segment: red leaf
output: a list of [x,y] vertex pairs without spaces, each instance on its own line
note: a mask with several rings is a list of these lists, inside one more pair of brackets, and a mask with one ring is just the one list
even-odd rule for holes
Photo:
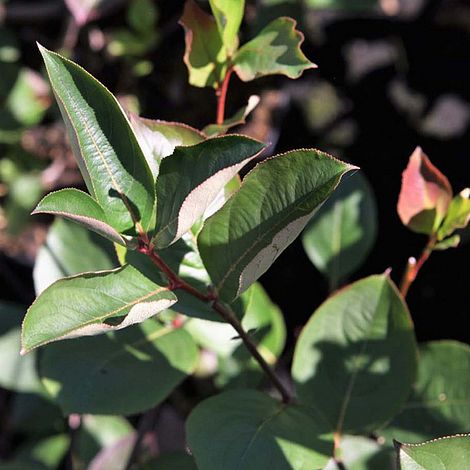
[[402,178],[402,185],[397,206],[397,210],[402,222],[412,230],[416,232],[430,234],[436,231],[443,219],[446,213],[452,197],[452,189],[448,180],[430,161],[419,146],[417,147],[411,156],[407,167],[403,173]]

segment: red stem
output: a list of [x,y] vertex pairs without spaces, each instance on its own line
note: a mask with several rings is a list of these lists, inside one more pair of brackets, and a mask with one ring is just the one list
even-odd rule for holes
[[223,124],[225,116],[225,106],[228,87],[231,75],[233,71],[233,67],[229,66],[221,86],[217,90],[216,92],[218,100],[217,107],[217,116],[216,123],[219,125]]

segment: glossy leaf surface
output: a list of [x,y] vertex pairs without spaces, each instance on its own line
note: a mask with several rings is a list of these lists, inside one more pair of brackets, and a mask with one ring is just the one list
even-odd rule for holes
[[135,221],[139,221],[145,230],[154,218],[155,193],[153,177],[135,135],[125,114],[116,99],[105,87],[78,65],[53,52],[40,47],[49,77],[66,125],[74,154],[90,193],[105,210],[109,222],[117,231],[122,232],[133,229]]
[[309,414],[302,406],[281,404],[270,397],[254,390],[240,390],[227,392],[203,401],[192,412],[187,422],[187,435],[189,446],[195,458],[198,468],[202,470],[238,469],[251,470],[267,469],[276,470],[310,470],[324,467],[332,450],[331,436],[325,434],[325,428],[319,417]]
[[32,214],[47,213],[61,216],[80,224],[112,241],[122,245],[126,244],[125,240],[121,236],[108,222],[105,212],[93,198],[86,193],[75,189],[64,189],[47,194],[39,203]]
[[152,320],[133,327],[99,337],[80,338],[51,345],[42,354],[40,364],[40,375],[46,388],[59,404],[65,413],[117,414],[130,415],[146,410],[160,402],[193,370],[197,362],[198,350],[188,333],[181,329],[175,330],[171,327],[162,326]]
[[201,217],[223,188],[238,172],[245,164],[258,155],[265,145],[260,142],[246,137],[231,135],[207,140],[193,146],[176,148],[173,154],[162,161],[156,186],[157,196],[157,219],[156,234],[154,238],[156,247],[162,248],[175,242],[185,233],[190,230],[193,224]]
[[423,344],[420,348],[420,354],[418,366],[418,377],[412,395],[401,411],[384,431],[382,435],[402,441],[411,442],[420,442],[427,439],[436,438],[444,434],[454,434],[467,431],[470,420],[470,346],[454,341],[435,341]]
[[419,146],[418,146],[411,156],[407,167],[403,173],[402,178],[402,184],[397,207],[398,213],[403,223],[412,230],[419,233],[430,234],[437,230],[445,215],[452,198],[452,189],[448,180],[431,162]]
[[302,33],[296,30],[296,22],[292,18],[282,17],[273,21],[260,31],[257,36],[245,44],[238,50],[233,59],[234,69],[242,81],[249,81],[266,75],[281,74],[293,79],[298,78],[304,70],[317,67],[309,61],[303,53],[300,48],[304,38]]
[[58,340],[79,336],[100,334],[111,330],[124,328],[144,320],[171,306],[177,299],[171,291],[154,283],[130,265],[113,270],[82,274],[57,281],[42,292],[29,309],[23,322],[22,339],[23,352],[27,352],[36,347]]
[[240,188],[221,209],[206,221],[198,239],[199,252],[220,297],[230,302],[243,292],[263,274],[283,251],[301,232],[317,207],[328,197],[338,184],[342,176],[353,167],[316,150],[296,150],[267,160],[260,164],[246,176]]
[[470,460],[470,435],[465,435],[447,436],[420,444],[402,444],[396,443],[399,456],[400,470],[452,470],[463,469],[467,467]]
[[189,83],[194,86],[201,87],[217,87],[222,80],[226,69],[225,62],[227,58],[226,51],[215,19],[200,8],[194,0],[187,0],[184,9],[180,22],[184,28],[185,32],[185,43],[186,47],[184,57],[184,61],[188,69],[189,75]]
[[360,267],[369,253],[375,241],[377,233],[377,210],[373,193],[369,184],[361,173],[356,173],[344,181],[312,218],[303,233],[302,240],[304,248],[310,260],[328,279],[331,287],[337,287],[339,282]]
[[303,329],[295,350],[292,372],[300,402],[321,411],[328,420],[332,429],[339,433],[375,430],[393,417],[408,398],[415,378],[417,354],[412,322],[407,309],[394,285],[386,275],[378,275],[363,279],[339,291],[320,306]]

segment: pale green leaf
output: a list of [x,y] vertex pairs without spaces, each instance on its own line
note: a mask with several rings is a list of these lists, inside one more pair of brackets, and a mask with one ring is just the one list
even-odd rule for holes
[[455,248],[459,245],[461,240],[460,235],[456,234],[442,240],[442,241],[438,242],[434,245],[433,250],[438,250],[440,251],[445,250],[449,248]]
[[78,65],[40,46],[48,74],[68,131],[74,153],[90,193],[106,211],[109,223],[119,232],[132,230],[137,221],[147,230],[154,219],[155,191],[153,178],[137,139],[124,112],[115,98],[104,86]]
[[438,239],[441,240],[449,236],[457,229],[465,228],[468,224],[470,220],[470,188],[466,188],[453,198],[447,210],[446,215],[442,224],[438,231]]
[[154,243],[157,248],[163,248],[175,242],[185,233],[189,231],[194,223],[201,217],[223,188],[238,172],[243,166],[258,155],[264,147],[262,143],[246,137],[233,135],[206,140],[196,145],[185,147],[177,147],[172,155],[162,161],[156,185],[157,199],[157,223]]
[[80,338],[50,345],[41,356],[40,365],[40,375],[47,390],[55,399],[65,413],[117,414],[130,415],[149,409],[164,400],[183,379],[194,370],[198,356],[198,350],[188,333],[181,329],[174,329],[170,326],[162,326],[152,320],[121,331],[112,332],[100,337]]
[[287,17],[280,17],[271,22],[250,41],[244,44],[236,53],[233,58],[234,69],[242,81],[249,81],[266,75],[281,74],[293,79],[298,78],[305,69],[316,68],[316,65],[309,61],[300,49],[304,37],[302,33],[295,29],[297,21]]
[[171,306],[178,299],[169,289],[155,284],[130,265],[115,270],[85,273],[57,281],[42,292],[28,310],[23,323],[22,338],[22,352],[27,352],[34,348],[57,340],[80,336],[98,334],[113,330],[121,329],[144,320]]
[[449,436],[443,437],[419,444],[412,444],[396,443],[396,447],[399,455],[400,470],[462,470],[468,467],[470,459],[470,434],[463,434],[461,435]]
[[411,397],[399,413],[381,434],[386,437],[408,442],[417,442],[438,437],[444,434],[454,434],[467,431],[470,420],[470,346],[454,341],[435,341],[421,345],[418,367],[418,377]]
[[203,130],[204,133],[209,136],[212,136],[224,134],[231,128],[245,123],[247,117],[259,103],[260,99],[258,95],[251,95],[248,101],[247,105],[239,109],[233,116],[229,118],[224,120],[223,124],[210,124],[206,126]]
[[212,12],[215,18],[221,38],[229,56],[238,48],[238,33],[244,13],[245,1],[243,0],[209,0]]
[[399,293],[387,275],[375,275],[359,281],[341,290],[326,301],[313,315],[303,330],[296,346],[292,369],[292,373],[300,401],[322,412],[336,433],[373,431],[396,415],[408,398],[415,379],[417,360],[416,344],[410,315]]
[[328,279],[331,287],[335,288],[340,281],[360,267],[370,251],[375,241],[377,233],[377,210],[373,193],[369,184],[361,173],[356,173],[344,181],[313,217],[303,233],[302,240],[304,248],[310,260]]
[[217,88],[222,81],[227,67],[226,64],[227,56],[225,48],[218,30],[217,24],[214,18],[202,10],[194,0],[186,0],[183,14],[180,20],[180,24],[184,27],[185,33],[185,43],[186,47],[184,57],[184,61],[188,69],[189,75],[189,83],[194,86],[200,87],[204,87],[208,86]]
[[31,214],[47,213],[65,217],[121,245],[126,245],[126,241],[108,222],[105,212],[93,198],[86,193],[72,188],[51,192],[42,199]]
[[318,416],[311,414],[303,407],[296,405],[284,405],[268,396],[253,390],[228,391],[202,402],[192,412],[187,422],[187,437],[189,446],[195,458],[198,468],[202,470],[258,470],[262,469],[279,470],[311,470],[323,467],[332,451],[331,436],[325,432],[325,425]]
[[159,167],[162,159],[172,154],[177,146],[184,146],[197,144],[206,139],[205,135],[196,129],[181,123],[153,120],[142,118],[134,114],[130,114],[130,121],[155,179],[158,175]]
[[263,274],[291,242],[297,237],[320,204],[327,198],[336,187],[344,174],[355,168],[316,150],[296,150],[268,159],[260,164],[246,176],[240,188],[221,209],[206,221],[198,239],[199,250],[205,266],[221,298],[230,302],[243,292]]

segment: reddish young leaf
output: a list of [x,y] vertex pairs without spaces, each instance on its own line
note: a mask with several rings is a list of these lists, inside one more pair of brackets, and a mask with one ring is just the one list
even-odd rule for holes
[[402,184],[397,207],[398,214],[405,225],[415,232],[428,234],[435,233],[446,214],[448,208],[452,197],[452,189],[448,180],[430,161],[419,146],[417,147],[411,156],[407,167],[403,173],[402,178]]

